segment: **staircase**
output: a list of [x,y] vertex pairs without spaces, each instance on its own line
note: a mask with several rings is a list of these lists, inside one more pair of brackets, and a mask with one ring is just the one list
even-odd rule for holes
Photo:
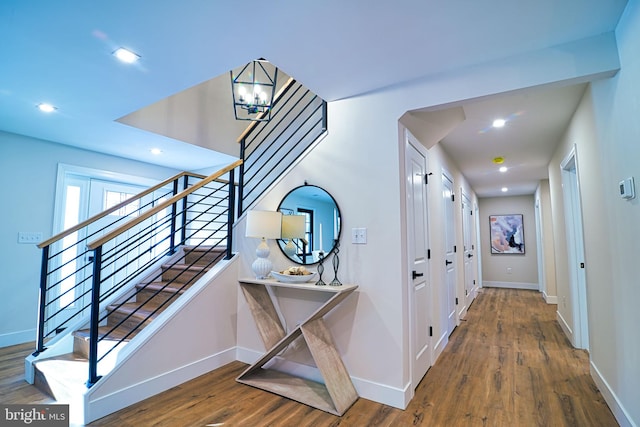
[[[327,134],[327,103],[292,79],[278,93],[271,121],[251,124],[239,139],[240,159],[209,176],[183,172],[39,244],[43,251],[36,351],[25,360],[25,379],[61,402],[70,403],[72,423],[84,424],[236,360],[237,344],[235,330],[238,266],[233,253],[233,226],[237,216],[250,207],[307,152]],[[191,334],[194,323],[207,324],[209,338]],[[238,184],[234,180],[235,169],[239,169]],[[112,216],[118,219],[103,226]]]
[[[181,253],[170,261],[161,265],[159,273],[149,275],[150,280],[143,280],[134,287],[133,296],[129,296],[124,300],[107,306],[106,311],[105,324],[97,329],[100,343],[98,352],[100,356],[110,358],[112,363],[105,363],[98,374],[105,374],[114,364],[118,353],[125,346],[116,347],[118,343],[130,341],[182,295],[221,259],[226,254],[226,247],[204,247],[184,246]],[[73,332],[73,352],[39,360],[34,363],[35,373],[34,385],[60,402],[69,402],[76,392],[86,390],[86,386],[89,357],[90,329],[80,329]]]

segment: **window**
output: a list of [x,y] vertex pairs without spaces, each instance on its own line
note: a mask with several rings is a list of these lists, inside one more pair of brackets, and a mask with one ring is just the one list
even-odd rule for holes
[[305,216],[305,239],[307,240],[306,251],[303,255],[302,250],[297,254],[303,259],[304,256],[311,256],[314,245],[314,235],[313,231],[314,227],[314,218],[313,211],[308,209],[301,208],[297,208],[298,214]]

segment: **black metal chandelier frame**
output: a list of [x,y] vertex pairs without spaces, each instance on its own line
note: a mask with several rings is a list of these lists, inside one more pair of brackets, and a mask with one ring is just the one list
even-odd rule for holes
[[269,62],[261,58],[257,60],[252,61],[244,66],[238,74],[234,76],[233,70],[230,71],[235,120],[260,121],[270,121],[275,93],[278,69],[274,67],[272,76],[264,65]]

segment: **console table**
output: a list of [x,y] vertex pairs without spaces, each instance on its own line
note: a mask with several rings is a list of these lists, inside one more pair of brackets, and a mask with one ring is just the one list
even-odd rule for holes
[[[275,280],[266,280],[243,278],[239,283],[245,297],[267,351],[261,358],[243,372],[235,381],[268,391],[333,414],[340,416],[357,400],[358,395],[336,347],[333,339],[323,320],[323,316],[331,310],[357,289],[357,285],[327,286],[317,286],[312,283],[293,284],[279,282]],[[289,333],[285,331],[266,287],[278,287],[333,294],[325,303]],[[300,336],[302,336],[310,351],[314,361],[324,380],[324,384],[297,377],[293,375],[262,367]]]

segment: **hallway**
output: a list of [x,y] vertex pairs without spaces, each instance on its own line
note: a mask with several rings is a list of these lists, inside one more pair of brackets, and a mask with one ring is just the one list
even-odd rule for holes
[[[272,394],[236,383],[235,378],[246,366],[236,362],[92,423],[96,426],[203,426],[208,425],[231,426],[454,426],[617,426],[616,421],[590,377],[587,353],[572,348],[555,320],[555,306],[545,304],[537,291],[484,288],[468,312],[467,318],[454,332],[446,349],[418,386],[415,397],[405,411],[360,399],[340,418]],[[24,345],[0,349],[0,403],[44,403],[50,400],[22,380],[22,357],[32,350]]]

